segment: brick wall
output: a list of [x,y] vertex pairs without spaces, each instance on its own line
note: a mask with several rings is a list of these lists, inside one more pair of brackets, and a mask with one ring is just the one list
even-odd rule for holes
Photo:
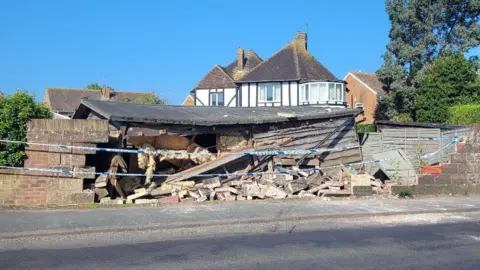
[[362,124],[370,124],[374,122],[375,110],[377,103],[377,96],[370,90],[350,75],[345,78],[345,80],[347,83],[347,92],[346,99],[348,107],[354,107],[356,103],[362,103],[364,110],[364,115],[360,115],[356,118],[357,122],[361,121]]
[[467,137],[465,142],[456,145],[456,151],[449,154],[449,163],[441,164],[442,170],[440,174],[418,175],[418,185],[410,187],[392,186],[392,193],[398,193],[404,189],[408,189],[416,194],[423,195],[455,194],[462,195],[480,193],[480,126],[474,126],[469,137]]
[[[95,193],[83,190],[84,179],[95,178],[95,174],[80,174],[70,175],[38,172],[34,171],[0,170],[0,204],[9,205],[29,205],[62,204],[93,202]],[[67,145],[88,146],[96,147],[96,143],[103,143],[108,142],[108,122],[99,120],[63,120],[58,119],[52,120],[39,119],[30,121],[27,128],[27,141],[32,142]],[[63,148],[38,146],[31,146],[26,148],[26,154],[25,167],[36,168],[44,168],[65,169],[79,171],[95,172],[95,167],[86,167],[86,154],[95,154],[96,151],[88,150],[75,150]]]

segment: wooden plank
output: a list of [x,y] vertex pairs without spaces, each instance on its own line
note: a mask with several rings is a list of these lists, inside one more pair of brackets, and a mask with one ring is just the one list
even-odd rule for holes
[[168,177],[165,181],[165,183],[169,183],[174,182],[185,180],[220,167],[226,164],[245,156],[241,153],[234,154],[237,152],[252,151],[252,148],[243,148],[233,152],[231,152],[227,155],[222,156],[215,160],[205,163],[183,171]]
[[[319,166],[320,164],[319,160],[317,159],[311,158],[307,158],[300,164],[298,165],[305,166]],[[287,166],[295,166],[297,161],[296,159],[288,158],[281,158],[279,161],[282,165]]]

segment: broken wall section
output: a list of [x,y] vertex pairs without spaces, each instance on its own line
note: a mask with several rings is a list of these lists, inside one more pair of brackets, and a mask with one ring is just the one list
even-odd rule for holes
[[[0,204],[9,205],[33,205],[56,204],[85,203],[94,201],[94,192],[84,190],[84,179],[94,179],[95,167],[86,167],[86,155],[95,154],[96,150],[84,150],[42,146],[28,146],[26,152],[25,168],[34,168],[66,169],[81,172],[92,172],[92,174],[81,174],[69,175],[53,173],[12,170],[0,170]],[[31,142],[66,145],[96,147],[96,144],[108,142],[108,122],[101,120],[90,120],[36,119],[29,122],[27,129],[27,141]]]

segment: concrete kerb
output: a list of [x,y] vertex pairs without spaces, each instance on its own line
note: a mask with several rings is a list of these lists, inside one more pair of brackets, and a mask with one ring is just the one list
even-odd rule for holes
[[431,210],[409,211],[404,211],[377,213],[340,214],[324,215],[310,215],[308,216],[294,215],[286,217],[247,219],[235,219],[222,221],[206,222],[188,222],[165,224],[156,224],[140,226],[113,226],[94,228],[70,229],[42,230],[14,233],[4,233],[0,234],[0,239],[10,239],[30,237],[41,237],[59,235],[75,235],[101,233],[142,231],[155,230],[165,230],[184,229],[220,226],[251,224],[268,224],[281,222],[325,220],[365,218],[369,218],[399,216],[411,216],[427,214],[466,213],[480,213],[480,207],[473,208],[457,209],[443,209]]

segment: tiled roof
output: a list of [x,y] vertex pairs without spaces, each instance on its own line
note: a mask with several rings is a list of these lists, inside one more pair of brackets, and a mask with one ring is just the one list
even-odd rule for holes
[[[97,100],[106,100],[102,95],[102,91],[100,90],[79,89],[65,88],[47,88],[45,94],[48,98],[50,105],[52,111],[57,112],[73,112],[77,109],[80,104],[82,99]],[[155,93],[129,92],[117,91],[111,90],[111,101],[124,101],[138,97],[145,96],[155,96]]]
[[351,72],[357,79],[362,81],[363,83],[367,85],[376,92],[378,93],[376,94],[383,95],[387,92],[383,89],[383,85],[375,73],[354,72],[353,72]]
[[[250,50],[245,53],[244,59],[244,63],[243,76],[256,67],[260,64],[261,64],[263,60],[252,50]],[[236,60],[224,68],[224,69],[230,77],[237,80],[241,78],[236,78],[238,62],[238,58]]]
[[216,64],[198,84],[195,88],[196,89],[222,88],[236,88],[236,85],[234,81],[227,73],[223,68]]
[[290,81],[297,80],[302,82],[315,81],[339,81],[339,79],[313,57],[297,40],[293,40],[268,59],[263,62],[240,79],[239,82],[281,81]]

